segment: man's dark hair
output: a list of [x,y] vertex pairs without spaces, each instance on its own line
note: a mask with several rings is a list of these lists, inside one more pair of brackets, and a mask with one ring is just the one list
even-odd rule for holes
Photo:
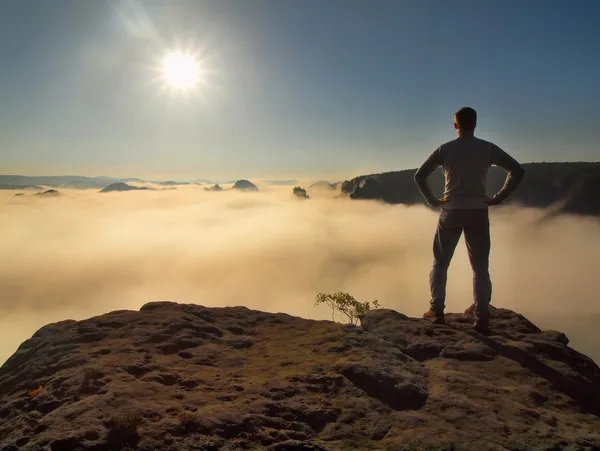
[[464,107],[455,112],[455,121],[458,125],[458,128],[462,130],[471,130],[475,129],[477,121],[477,115],[476,111],[472,108],[468,107]]

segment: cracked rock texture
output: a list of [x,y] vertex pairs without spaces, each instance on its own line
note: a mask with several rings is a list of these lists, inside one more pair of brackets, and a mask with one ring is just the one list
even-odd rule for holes
[[117,311],[83,321],[65,321],[45,326],[28,339],[0,369],[0,450],[97,451],[120,450],[410,450],[414,449],[449,450],[600,450],[600,370],[592,360],[568,347],[568,337],[556,331],[542,331],[519,314],[494,308],[491,336],[485,337],[471,331],[472,319],[464,315],[447,314],[447,325],[434,325],[425,320],[410,318],[389,309],[373,310],[362,318],[362,328],[250,310],[243,307],[215,308],[156,301],[136,311]]

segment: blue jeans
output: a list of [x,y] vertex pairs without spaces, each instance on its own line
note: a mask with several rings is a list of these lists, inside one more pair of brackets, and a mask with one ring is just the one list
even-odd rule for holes
[[490,237],[490,227],[488,209],[442,210],[433,244],[434,264],[430,274],[431,302],[431,310],[438,312],[443,312],[445,307],[447,272],[457,244],[464,230],[466,246],[474,276],[473,283],[473,293],[475,308],[474,314],[477,323],[487,324],[489,320],[489,304],[491,300],[492,288],[489,272],[489,257],[491,244]]

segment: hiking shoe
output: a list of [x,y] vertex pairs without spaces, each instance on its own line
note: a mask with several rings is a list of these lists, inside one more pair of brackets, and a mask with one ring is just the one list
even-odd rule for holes
[[426,319],[432,319],[432,323],[435,324],[445,324],[444,313],[442,312],[437,312],[430,309],[431,310],[429,310],[423,314],[423,318]]
[[[464,312],[465,315],[473,315],[475,311],[475,305],[474,303],[470,305]],[[490,307],[488,305],[488,312],[490,311]]]
[[472,315],[474,312],[475,308],[475,304],[474,303],[470,305],[464,312],[465,315]]
[[483,335],[488,336],[490,333],[489,324],[479,323],[474,323],[473,328],[475,331]]

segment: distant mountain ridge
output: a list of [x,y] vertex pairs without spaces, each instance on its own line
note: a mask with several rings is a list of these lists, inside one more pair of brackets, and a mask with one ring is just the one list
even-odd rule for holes
[[294,185],[298,183],[298,181],[294,179],[290,180],[261,180],[261,182],[270,185],[283,186],[287,186]]
[[[116,183],[150,183],[167,187],[188,185],[193,184],[200,184],[213,185],[218,184],[225,185],[234,184],[241,179],[234,179],[212,180],[206,179],[180,180],[150,180],[132,177],[123,178],[102,176],[97,177],[77,176],[34,176],[12,175],[0,175],[0,189],[42,189],[42,186],[82,189],[92,189],[96,188],[101,189],[109,185]],[[271,185],[292,185],[297,182],[294,180],[264,180],[261,182]]]
[[341,182],[335,182],[333,183],[326,181],[321,180],[313,183],[309,186],[309,189],[317,189],[336,190],[340,186]]
[[[517,203],[525,206],[543,208],[553,207],[556,212],[564,212],[595,216],[600,216],[600,170],[600,162],[561,162],[551,163],[543,162],[523,164],[526,174],[522,184],[509,199],[506,203]],[[378,199],[391,204],[400,203],[409,205],[420,204],[424,202],[413,180],[416,169],[403,170],[359,176],[343,182],[332,183],[321,181],[313,183],[308,189],[340,190],[353,199]],[[255,185],[246,180],[222,182],[199,179],[191,181],[150,181],[137,178],[92,177],[76,176],[40,176],[0,175],[0,189],[20,190],[33,189],[41,190],[43,187],[87,189],[102,189],[116,183],[152,183],[169,187],[194,183],[234,185],[234,189],[243,188],[253,190],[259,189]],[[497,167],[491,167],[488,177],[488,191],[491,195],[500,189],[505,179],[506,173]],[[430,177],[430,184],[435,194],[442,195],[444,181],[441,172],[438,168]],[[285,185],[293,180],[267,181],[271,185]]]
[[53,187],[78,188],[82,189],[89,188],[102,188],[113,183],[124,182],[137,182],[142,183],[146,181],[136,178],[93,177],[79,176],[33,176],[11,175],[0,175],[0,185],[40,185]]
[[[558,211],[585,215],[600,216],[600,162],[548,163],[524,163],[525,179],[506,203],[519,203],[525,206],[543,208],[556,207]],[[400,203],[410,205],[423,203],[424,201],[413,180],[415,169],[359,176],[342,183],[342,191],[354,199],[378,199],[391,204]],[[487,188],[490,196],[502,188],[507,172],[497,167],[491,167],[488,175]],[[441,196],[444,188],[444,181],[441,169],[437,169],[428,179],[434,194]]]
[[23,190],[27,189],[32,190],[40,190],[44,189],[40,186],[36,185],[23,185],[6,183],[2,183],[1,185],[0,183],[0,190]]

